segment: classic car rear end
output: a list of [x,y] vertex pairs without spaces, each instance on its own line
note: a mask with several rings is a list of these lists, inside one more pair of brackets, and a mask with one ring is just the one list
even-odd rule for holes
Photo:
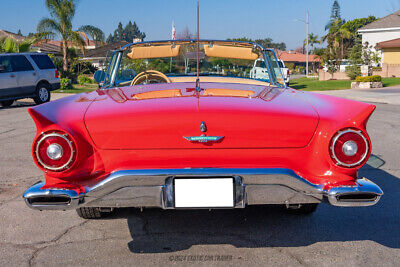
[[[29,207],[42,210],[77,208],[80,216],[87,218],[98,218],[104,212],[121,207],[157,207],[165,209],[192,208],[243,208],[247,205],[280,204],[303,213],[315,211],[317,204],[325,200],[335,206],[368,206],[377,203],[382,193],[379,187],[370,181],[357,176],[357,170],[367,161],[371,151],[371,143],[366,131],[366,124],[375,107],[368,104],[293,90],[284,86],[274,53],[252,44],[215,41],[202,41],[203,62],[222,57],[231,59],[240,74],[234,77],[219,75],[215,77],[208,72],[202,76],[176,75],[147,70],[133,78],[132,82],[118,81],[118,66],[110,66],[105,88],[90,93],[73,96],[29,109],[38,129],[33,145],[33,156],[36,163],[45,173],[46,183],[37,183],[23,195]],[[135,63],[138,59],[160,57],[173,58],[183,54],[185,66],[181,71],[188,75],[192,50],[190,41],[135,44],[115,53],[112,62],[120,62],[124,52]],[[255,56],[264,58],[270,72],[268,81],[250,80],[247,75]]]

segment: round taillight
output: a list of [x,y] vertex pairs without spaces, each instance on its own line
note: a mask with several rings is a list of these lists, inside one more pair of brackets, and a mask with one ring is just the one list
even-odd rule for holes
[[354,167],[359,165],[363,163],[366,159],[369,153],[369,144],[367,138],[363,135],[362,131],[354,129],[347,129],[338,132],[332,139],[330,149],[330,153],[332,158],[335,162],[338,165],[346,167]]
[[36,144],[35,156],[39,164],[44,168],[53,171],[63,171],[71,166],[75,158],[75,146],[70,137],[66,134],[58,132],[44,133],[38,140]]

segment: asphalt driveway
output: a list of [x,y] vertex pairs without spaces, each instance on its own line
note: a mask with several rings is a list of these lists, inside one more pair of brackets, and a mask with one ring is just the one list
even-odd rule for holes
[[29,209],[20,197],[26,188],[42,178],[42,174],[33,163],[30,152],[31,142],[35,134],[34,124],[26,111],[31,102],[18,101],[18,106],[0,110],[0,266],[52,265],[141,265],[145,266],[202,264],[207,265],[264,265],[293,266],[297,265],[342,266],[357,265],[374,266],[379,265],[400,266],[400,105],[377,104],[377,109],[369,122],[368,129],[373,142],[373,156],[367,165],[362,169],[361,174],[379,184],[386,194],[375,207],[355,208],[340,208],[321,204],[316,213],[310,216],[288,215],[278,207],[253,207],[242,210],[228,210],[174,211],[125,209],[117,211],[114,215],[102,220],[85,220],[78,217],[74,211],[52,211],[40,212]]

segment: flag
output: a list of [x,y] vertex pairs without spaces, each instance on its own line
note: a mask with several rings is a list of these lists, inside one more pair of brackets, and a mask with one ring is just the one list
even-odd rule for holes
[[173,21],[172,26],[172,40],[176,40],[176,31],[175,26]]

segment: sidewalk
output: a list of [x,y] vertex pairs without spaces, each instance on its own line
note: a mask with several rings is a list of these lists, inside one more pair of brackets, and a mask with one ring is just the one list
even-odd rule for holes
[[382,103],[387,104],[400,105],[400,86],[395,86],[393,87],[389,87],[374,89],[353,89],[343,90],[321,91],[315,91],[316,93],[330,95],[345,98],[351,99],[359,101],[368,102]]

